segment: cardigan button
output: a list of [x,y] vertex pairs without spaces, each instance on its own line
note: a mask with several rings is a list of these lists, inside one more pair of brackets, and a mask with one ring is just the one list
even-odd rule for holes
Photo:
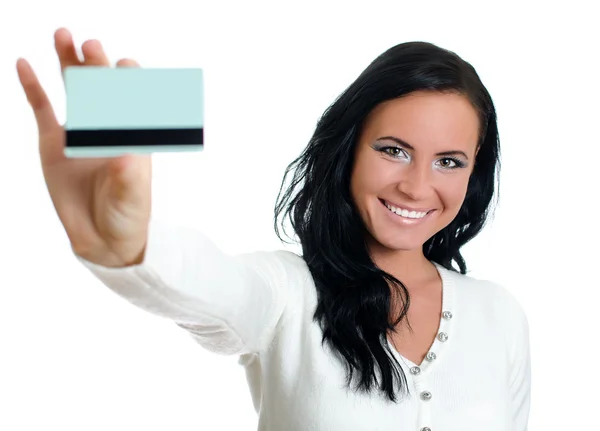
[[433,352],[428,352],[426,356],[426,359],[430,362],[436,359],[436,354]]
[[452,313],[449,311],[444,311],[442,315],[444,319],[449,320],[453,317]]
[[416,366],[410,369],[411,374],[416,375],[420,374],[421,372],[421,371],[420,367]]
[[431,392],[427,391],[425,391],[421,393],[421,398],[423,401],[427,401],[431,400],[432,396]]
[[443,342],[447,341],[448,337],[448,335],[446,333],[442,332],[440,332],[438,336],[438,339]]

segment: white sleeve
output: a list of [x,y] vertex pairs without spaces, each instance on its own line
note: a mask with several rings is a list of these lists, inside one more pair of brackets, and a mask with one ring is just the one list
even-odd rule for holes
[[513,425],[513,430],[518,431],[527,431],[529,418],[531,398],[531,364],[529,334],[529,327],[527,317],[523,309],[514,297],[510,294],[510,299],[512,312],[506,315],[510,317],[509,321],[510,331],[510,350],[509,354],[510,362],[509,392]]
[[77,257],[100,281],[118,295],[141,309],[170,320],[189,331],[200,345],[218,354],[235,355],[258,352],[267,346],[273,336],[287,300],[289,284],[289,278],[285,263],[290,261],[284,254],[292,254],[286,251],[258,252],[230,256],[224,253],[204,234],[193,229],[168,225],[152,221],[144,260],[141,264],[123,268],[107,268]]

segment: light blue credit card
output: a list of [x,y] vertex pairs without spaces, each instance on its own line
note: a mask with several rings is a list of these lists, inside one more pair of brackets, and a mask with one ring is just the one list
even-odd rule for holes
[[64,74],[67,111],[65,129],[66,135],[65,156],[70,157],[113,157],[125,154],[144,154],[158,152],[198,151],[204,148],[204,95],[203,70],[196,68],[168,69],[150,68],[77,66],[66,68]]

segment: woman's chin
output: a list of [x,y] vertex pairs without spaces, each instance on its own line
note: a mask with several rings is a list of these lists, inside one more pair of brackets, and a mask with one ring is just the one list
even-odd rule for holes
[[409,238],[393,238],[387,235],[376,236],[375,240],[377,243],[377,247],[393,251],[413,252],[417,251],[421,252],[424,243],[421,239],[413,238],[415,239]]

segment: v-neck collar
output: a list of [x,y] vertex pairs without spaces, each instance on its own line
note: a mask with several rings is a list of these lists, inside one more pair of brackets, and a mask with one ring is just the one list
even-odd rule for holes
[[442,311],[436,337],[430,347],[426,356],[420,364],[416,364],[403,356],[399,353],[388,338],[387,341],[390,348],[400,361],[405,363],[410,369],[412,374],[421,374],[428,373],[443,357],[447,349],[448,344],[452,342],[452,334],[453,322],[455,318],[455,298],[453,272],[436,263],[432,262],[435,266],[442,282]]

